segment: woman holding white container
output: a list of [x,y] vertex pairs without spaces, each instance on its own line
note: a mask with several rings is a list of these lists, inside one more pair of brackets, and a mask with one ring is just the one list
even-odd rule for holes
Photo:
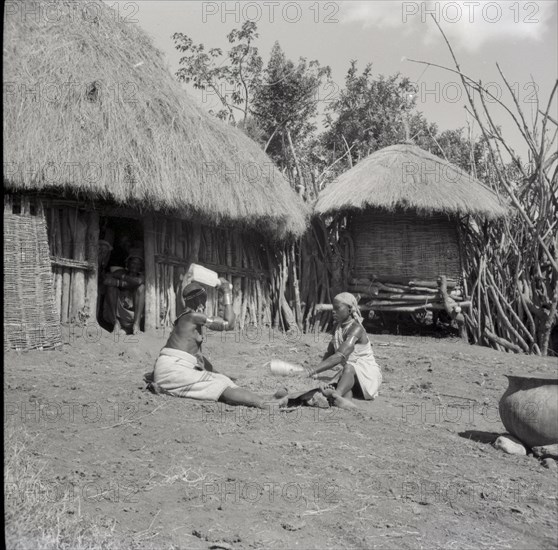
[[218,331],[234,330],[235,315],[232,308],[232,288],[230,283],[209,270],[194,265],[185,277],[184,283],[197,279],[216,287],[223,292],[224,318],[208,317],[204,312],[208,294],[200,284],[193,282],[185,285],[182,292],[184,309],[175,321],[173,330],[165,346],[161,351],[154,368],[151,389],[156,392],[202,400],[220,401],[233,405],[242,405],[260,408],[266,408],[273,404],[281,405],[283,401],[267,399],[248,390],[241,388],[225,375],[215,372],[212,366],[202,353],[203,327]]

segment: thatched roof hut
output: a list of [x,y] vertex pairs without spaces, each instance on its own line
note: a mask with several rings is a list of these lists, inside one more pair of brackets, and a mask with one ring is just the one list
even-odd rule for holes
[[144,32],[99,0],[72,2],[28,2],[22,0],[10,3],[5,12],[4,65],[4,133],[5,185],[20,190],[40,191],[49,188],[65,194],[100,198],[148,209],[178,212],[184,217],[198,216],[215,223],[229,221],[260,227],[278,236],[303,233],[306,226],[303,206],[284,178],[258,146],[240,131],[221,122],[200,109],[171,75],[161,55]]
[[[320,194],[314,211],[321,215],[340,213],[346,215],[352,252],[345,262],[349,267],[348,284],[357,289],[368,289],[375,299],[379,309],[390,307],[389,300],[395,300],[399,311],[416,310],[416,299],[408,295],[412,286],[435,289],[440,276],[448,277],[451,287],[457,287],[462,277],[461,249],[458,228],[459,217],[472,215],[492,219],[505,215],[506,209],[493,192],[480,182],[456,166],[414,145],[406,143],[387,147],[375,152],[339,177]],[[370,281],[391,285],[383,299],[376,286],[371,290],[366,286]],[[395,296],[398,292],[408,293],[400,300]]]
[[[4,251],[12,260],[6,287],[14,294],[6,303],[5,320],[11,328],[8,347],[30,348],[50,345],[56,338],[56,323],[85,323],[94,319],[97,296],[97,242],[109,224],[123,217],[140,226],[145,245],[146,295],[145,321],[147,329],[171,324],[175,315],[174,288],[191,262],[199,260],[235,282],[235,308],[243,320],[258,322],[274,310],[269,291],[269,248],[266,244],[305,232],[307,209],[261,148],[237,129],[226,125],[201,110],[175,80],[146,34],[100,0],[31,2],[18,0],[6,6],[4,21],[4,188],[11,195],[5,204],[5,218],[11,237],[4,240]],[[22,315],[20,297],[25,295],[42,310]],[[210,295],[209,312],[218,308],[217,300]]]
[[488,218],[495,218],[505,215],[505,209],[493,192],[478,180],[454,165],[412,144],[399,144],[378,150],[341,175],[320,194],[315,210],[319,215],[350,209],[363,210],[369,208],[381,209],[388,212],[394,212],[398,209],[412,210],[420,214],[429,215],[433,213],[450,215],[478,215]]

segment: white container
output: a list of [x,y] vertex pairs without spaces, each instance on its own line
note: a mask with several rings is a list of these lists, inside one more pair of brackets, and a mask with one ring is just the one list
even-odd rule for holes
[[219,277],[217,273],[200,265],[192,263],[190,267],[186,276],[193,281],[212,287],[218,287],[221,283]]
[[282,360],[276,359],[272,359],[269,363],[269,369],[271,373],[275,376],[292,376],[301,375],[306,373],[306,369],[300,365],[290,363]]

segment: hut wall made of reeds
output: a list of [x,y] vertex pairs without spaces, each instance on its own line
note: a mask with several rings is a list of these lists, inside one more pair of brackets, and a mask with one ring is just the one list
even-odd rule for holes
[[412,211],[399,211],[393,212],[377,209],[367,209],[354,213],[350,218],[349,227],[354,243],[354,254],[352,276],[357,279],[374,279],[387,281],[405,279],[435,280],[440,276],[444,275],[451,279],[460,280],[462,271],[459,242],[456,223],[449,216],[440,214],[420,215]]
[[[270,276],[264,242],[253,233],[243,232],[237,229],[209,226],[165,216],[153,216],[148,222],[150,226],[145,227],[146,245],[151,239],[154,251],[155,285],[155,310],[156,328],[171,327],[180,311],[178,303],[182,278],[192,263],[198,263],[214,271],[231,282],[233,287],[233,307],[237,320],[238,327],[242,329],[247,325],[259,326],[271,323]],[[220,292],[208,287],[208,298],[205,312],[210,316],[223,315],[223,306],[220,300]],[[150,282],[148,272],[146,282]]]
[[[143,225],[146,286],[145,329],[159,329],[171,326],[181,311],[180,294],[182,278],[192,263],[199,263],[213,270],[233,284],[233,309],[236,315],[238,328],[242,329],[247,325],[260,326],[271,323],[272,311],[276,310],[271,298],[271,276],[266,245],[270,246],[259,233],[243,231],[239,228],[208,225],[151,212],[141,213],[129,208],[73,202],[63,199],[45,198],[41,201],[37,199],[37,204],[44,204],[44,245],[52,272],[52,283],[49,298],[53,302],[58,324],[84,326],[96,321],[99,273],[97,259],[100,215],[117,215],[137,220]],[[208,287],[207,315],[222,315],[219,292]]]
[[4,201],[4,350],[14,349],[18,350],[53,349],[61,344],[61,333],[54,295],[53,282],[48,245],[47,227],[44,210],[40,202],[27,197],[13,197],[5,195]]

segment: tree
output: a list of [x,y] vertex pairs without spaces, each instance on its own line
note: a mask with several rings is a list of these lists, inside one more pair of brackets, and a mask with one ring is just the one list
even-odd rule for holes
[[250,21],[246,21],[239,30],[234,28],[227,36],[230,43],[235,45],[227,54],[224,60],[221,48],[211,48],[206,52],[204,44],[194,44],[191,38],[181,33],[175,33],[173,37],[176,49],[185,54],[178,62],[181,66],[176,75],[180,81],[188,83],[192,82],[196,89],[209,90],[216,94],[221,103],[222,107],[215,115],[219,118],[236,124],[235,112],[243,113],[241,119],[245,124],[249,115],[250,103],[254,90],[259,88],[263,63],[257,49],[251,44],[258,36],[256,24]]
[[309,62],[304,58],[300,58],[297,64],[287,59],[278,42],[273,47],[269,61],[265,69],[261,86],[255,92],[252,111],[266,139],[264,149],[289,176],[292,181],[297,181],[300,189],[304,186],[304,160],[301,155],[305,142],[316,130],[315,120],[319,98],[319,90],[324,78],[329,79],[331,69],[327,66],[323,67],[315,60]]
[[[359,76],[356,61],[352,60],[345,78],[345,88],[340,91],[338,97],[328,105],[326,116],[326,130],[322,138],[323,147],[329,152],[331,162],[345,153],[346,158],[336,171],[343,170],[351,166],[374,151],[386,146],[401,142],[408,138],[407,133],[420,133],[425,123],[420,116],[409,117],[410,113],[415,104],[412,86],[409,80],[397,74],[387,77],[380,75],[377,79],[372,76],[372,64],[368,64]],[[409,128],[407,132],[405,125],[408,121]]]

